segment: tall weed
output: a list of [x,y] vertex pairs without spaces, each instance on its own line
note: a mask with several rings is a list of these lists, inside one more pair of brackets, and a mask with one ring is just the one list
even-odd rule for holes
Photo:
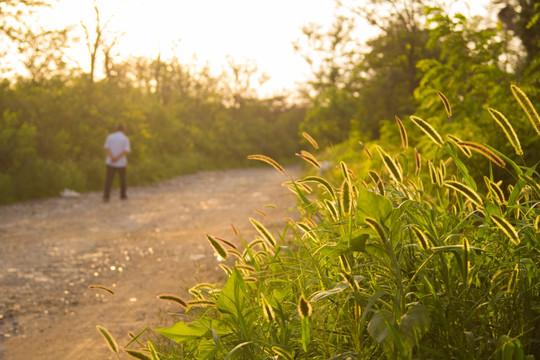
[[[300,179],[289,178],[285,184],[298,198],[299,221],[288,220],[280,233],[266,229],[262,220],[250,219],[259,234],[252,240],[239,237],[244,249],[238,248],[230,241],[208,236],[211,245],[233,263],[229,266],[221,264],[228,278],[222,287],[194,286],[191,292],[193,299],[175,299],[187,305],[186,312],[193,319],[155,330],[176,344],[161,350],[159,357],[165,359],[376,359],[533,359],[540,351],[540,239],[538,227],[540,212],[539,175],[534,164],[518,164],[488,145],[462,141],[454,136],[443,136],[428,122],[416,117],[412,119],[437,149],[430,158],[424,158],[415,150],[405,147],[397,156],[379,146],[371,154],[381,165],[359,178],[343,161],[332,178],[310,175]],[[515,182],[504,186],[490,173],[484,174],[485,184],[477,184],[464,161],[469,151],[482,149],[484,156],[474,158],[477,162],[490,161],[504,163]],[[252,159],[265,161],[281,172],[283,168],[270,158],[258,155]],[[300,156],[315,167],[318,163],[314,156],[306,152]]]

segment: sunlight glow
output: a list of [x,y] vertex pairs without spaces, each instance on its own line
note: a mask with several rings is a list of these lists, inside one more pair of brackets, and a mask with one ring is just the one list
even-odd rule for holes
[[[183,63],[203,65],[209,63],[214,74],[218,74],[227,65],[227,56],[238,62],[255,61],[260,72],[269,75],[270,79],[264,86],[263,93],[296,88],[296,83],[305,80],[310,73],[307,64],[294,50],[292,42],[302,38],[301,27],[314,22],[327,29],[332,23],[336,7],[335,0],[199,0],[195,1],[181,0],[96,0],[102,24],[107,23],[106,41],[110,42],[115,38],[119,38],[112,55],[121,57],[140,56],[155,58],[160,54],[162,59],[176,57]],[[49,0],[54,5],[48,10],[40,10],[40,17],[43,24],[60,28],[71,26],[79,41],[72,48],[70,57],[84,69],[89,68],[89,57],[84,32],[80,24],[84,23],[92,30],[95,24],[94,0]],[[373,35],[373,29],[361,28],[360,37],[367,37]],[[478,9],[479,1],[473,2]],[[472,2],[463,0],[462,4]]]

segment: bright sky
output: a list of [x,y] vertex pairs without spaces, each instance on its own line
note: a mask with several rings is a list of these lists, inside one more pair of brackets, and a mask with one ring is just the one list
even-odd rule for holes
[[[102,22],[110,21],[108,27],[109,37],[113,37],[115,33],[124,33],[115,49],[124,56],[129,55],[156,57],[159,52],[163,58],[169,57],[174,53],[182,62],[193,63],[193,55],[196,54],[198,61],[203,63],[209,61],[216,73],[225,65],[228,54],[239,64],[248,59],[256,62],[260,71],[267,74],[272,78],[266,83],[262,93],[268,94],[281,89],[294,89],[296,82],[305,80],[309,74],[309,69],[302,58],[294,51],[292,41],[302,38],[301,27],[311,22],[327,27],[332,23],[336,0],[97,0]],[[91,29],[95,19],[92,0],[58,0],[54,9],[42,15],[43,21],[55,23],[60,26],[77,25],[83,22]],[[78,62],[84,67],[88,62],[88,54],[82,37]],[[478,2],[473,0],[467,1],[461,3]]]

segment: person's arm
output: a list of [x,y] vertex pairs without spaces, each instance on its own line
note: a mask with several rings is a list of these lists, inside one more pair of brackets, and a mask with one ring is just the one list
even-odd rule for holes
[[107,153],[110,158],[112,163],[116,162],[117,161],[129,152],[130,151],[125,150],[118,154],[119,155],[114,156],[110,150],[109,148],[106,148]]
[[105,148],[107,153],[107,154],[111,160],[112,163],[116,162],[120,157],[121,156],[114,156],[109,148]]
[[125,150],[123,151],[115,157],[114,156],[113,162],[115,162],[124,156],[128,154],[129,151]]

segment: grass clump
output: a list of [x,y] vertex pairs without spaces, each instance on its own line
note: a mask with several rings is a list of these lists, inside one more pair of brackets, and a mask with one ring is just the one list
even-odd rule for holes
[[[540,239],[538,227],[540,212],[539,174],[534,166],[519,165],[495,149],[481,145],[487,156],[476,161],[504,162],[514,181],[504,186],[491,174],[483,174],[486,186],[477,184],[463,161],[467,154],[462,148],[479,150],[451,135],[443,137],[428,123],[417,117],[412,121],[431,139],[436,150],[431,158],[425,159],[416,151],[393,155],[378,145],[373,156],[384,165],[359,178],[343,161],[340,174],[332,178],[311,175],[284,183],[298,198],[299,221],[288,220],[280,234],[273,234],[259,221],[250,219],[259,234],[252,240],[242,239],[243,249],[225,249],[226,243],[209,236],[210,244],[234,262],[231,267],[223,266],[228,277],[224,285],[211,291],[192,291],[194,299],[185,301],[188,315],[193,313],[193,319],[155,330],[172,341],[173,346],[161,350],[160,359],[504,359],[533,359],[540,351]],[[270,158],[258,155],[253,158],[266,162],[287,176],[282,167]],[[304,160],[315,165],[305,153]]]

